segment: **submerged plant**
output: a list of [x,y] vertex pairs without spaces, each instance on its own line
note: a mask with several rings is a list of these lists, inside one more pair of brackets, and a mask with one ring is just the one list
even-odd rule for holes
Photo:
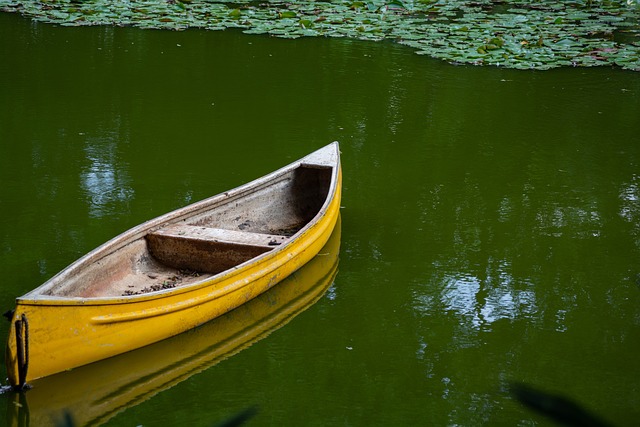
[[216,0],[15,0],[0,0],[0,10],[20,13],[38,20],[63,25],[110,25],[179,30],[198,28],[213,30],[239,28],[249,34],[267,34],[285,39],[312,36],[347,37],[365,40],[392,40],[416,49],[417,53],[442,59],[452,63],[501,66],[524,69],[547,69],[562,66],[589,66],[613,65],[640,72],[640,8],[635,0],[574,0],[570,2],[543,0],[533,2],[522,0],[498,1],[485,0],[465,1],[435,0],[333,0],[320,2],[309,0],[288,2],[269,0],[258,2],[247,0],[228,2]]

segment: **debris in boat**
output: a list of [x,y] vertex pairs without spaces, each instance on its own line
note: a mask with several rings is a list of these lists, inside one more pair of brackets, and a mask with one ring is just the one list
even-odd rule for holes
[[281,243],[277,241],[274,239],[273,239],[268,242],[269,247],[270,246],[276,246],[281,244]]
[[[237,226],[239,230],[245,230],[251,232],[256,232],[278,236],[291,237],[301,229],[305,225],[300,223],[296,224],[285,225],[279,228],[269,227],[269,225],[262,222],[257,222],[250,220],[246,220]],[[236,218],[237,221],[240,218]]]
[[282,236],[289,237],[293,236],[296,233],[302,228],[302,225],[295,224],[288,227],[284,227],[277,229],[271,229],[269,230],[269,234]]
[[186,269],[182,269],[178,272],[184,277],[198,277],[200,276],[200,272],[192,270]]
[[[138,291],[130,290],[125,290],[122,295],[123,296],[141,295],[142,294],[164,290],[173,288],[177,286],[182,282],[185,277],[200,277],[200,272],[192,270],[186,269],[181,269],[178,274],[169,277],[161,282],[142,289]],[[154,274],[148,274],[147,276],[153,279],[157,278],[158,276]],[[131,285],[128,287],[132,287]]]
[[238,229],[243,230],[247,229],[247,228],[251,227],[252,223],[250,220],[246,220],[246,221],[238,225]]

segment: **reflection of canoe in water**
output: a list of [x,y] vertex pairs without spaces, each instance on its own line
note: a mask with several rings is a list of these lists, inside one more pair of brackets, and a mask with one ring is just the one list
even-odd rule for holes
[[281,169],[245,185],[162,216],[133,228],[91,252],[33,291],[17,299],[7,346],[6,361],[10,384],[20,387],[26,382],[132,350],[183,332],[225,313],[259,295],[295,271],[315,256],[328,239],[338,218],[341,192],[341,176],[338,143],[333,143]]
[[55,419],[61,417],[64,411],[69,411],[77,425],[98,425],[106,422],[117,413],[137,404],[238,352],[282,326],[317,301],[332,283],[337,271],[340,240],[340,226],[339,221],[328,242],[311,261],[271,290],[228,313],[197,328],[158,343],[102,361],[34,381],[33,388],[26,393],[16,393],[8,406],[12,426],[39,426],[54,425]]

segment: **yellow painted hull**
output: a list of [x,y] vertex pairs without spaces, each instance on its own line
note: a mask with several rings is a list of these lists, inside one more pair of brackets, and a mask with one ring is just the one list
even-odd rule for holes
[[127,408],[134,406],[231,356],[278,329],[316,302],[333,282],[337,272],[340,243],[340,226],[339,221],[329,240],[318,255],[291,276],[269,291],[229,313],[188,332],[143,348],[95,363],[34,381],[32,390],[25,394],[15,394],[12,402],[9,398],[7,410],[9,426],[21,425],[20,420],[29,419],[32,425],[44,426],[55,425],[65,412],[69,413],[77,425],[100,425]]
[[[329,239],[338,220],[341,196],[341,172],[338,158],[328,197],[320,212],[285,245],[225,271],[187,286],[139,295],[96,298],[66,298],[43,296],[37,290],[17,299],[6,350],[7,375],[12,386],[19,387],[27,382],[133,350],[184,332],[224,314],[261,294],[303,266],[316,255]],[[90,253],[86,258],[75,263],[98,263]],[[134,230],[127,233],[140,233]]]

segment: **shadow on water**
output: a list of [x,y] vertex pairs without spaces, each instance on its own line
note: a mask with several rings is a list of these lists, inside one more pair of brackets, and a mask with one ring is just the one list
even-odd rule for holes
[[517,383],[513,383],[510,387],[510,392],[516,400],[525,406],[554,421],[560,425],[576,427],[607,427],[611,425],[604,421],[575,402],[563,396],[551,394],[537,389],[529,385]]
[[[339,220],[332,234],[317,256],[295,273],[267,292],[232,311],[197,328],[161,342],[96,363],[34,381],[30,390],[22,393],[9,392],[7,396],[7,425],[12,427],[41,426],[102,425],[117,414],[140,403],[239,352],[283,326],[322,297],[336,277],[339,257],[341,225]],[[255,415],[257,408],[250,407],[219,422],[223,426],[240,425]]]

